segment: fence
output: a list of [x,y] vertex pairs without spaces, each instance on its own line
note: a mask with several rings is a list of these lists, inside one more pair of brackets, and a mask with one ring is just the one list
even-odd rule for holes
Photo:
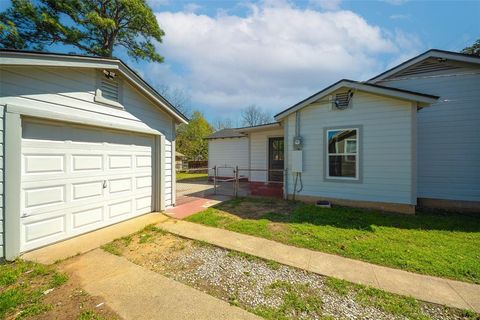
[[177,199],[176,203],[179,204],[201,197],[207,197],[212,195],[241,196],[256,196],[275,197],[279,198],[283,197],[283,184],[284,170],[280,169],[254,169],[224,166],[215,166],[212,168],[199,168],[184,170],[177,173]]

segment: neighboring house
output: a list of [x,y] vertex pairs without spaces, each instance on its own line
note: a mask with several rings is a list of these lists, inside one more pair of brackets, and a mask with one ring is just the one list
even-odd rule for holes
[[[389,211],[413,213],[417,205],[459,210],[480,211],[480,134],[480,87],[480,57],[437,50],[430,50],[366,82],[342,80],[285,110],[275,116],[276,124],[269,124],[266,128],[258,127],[233,129],[218,132],[209,137],[210,164],[231,167],[248,165],[249,169],[263,169],[272,168],[274,148],[272,138],[284,137],[284,197],[313,201],[322,199],[345,205],[378,208]],[[253,181],[268,182],[272,177],[253,175],[253,171],[249,178]],[[257,143],[256,135],[263,136],[262,144]],[[268,132],[274,125],[280,128],[275,132]],[[236,149],[233,144],[243,146]]]
[[177,171],[182,170],[183,170],[186,165],[185,166],[186,160],[186,156],[183,154],[177,151],[175,153],[175,166]]
[[3,119],[2,131],[3,153],[0,163],[4,169],[4,184],[0,215],[0,248],[0,255],[12,260],[21,253],[146,213],[163,209],[174,204],[175,194],[174,176],[175,148],[175,125],[188,122],[185,117],[120,60],[69,55],[12,51],[0,51],[0,115]]

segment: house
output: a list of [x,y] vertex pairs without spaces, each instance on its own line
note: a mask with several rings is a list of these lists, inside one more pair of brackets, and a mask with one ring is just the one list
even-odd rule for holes
[[[480,136],[474,133],[480,133],[480,57],[438,50],[430,50],[365,82],[341,80],[275,115],[276,123],[256,127],[231,129],[218,132],[209,137],[210,164],[229,167],[246,166],[250,169],[271,169],[280,165],[273,160],[274,139],[283,139],[283,196],[308,201],[325,200],[344,205],[373,208],[397,212],[414,213],[417,206],[480,212]],[[251,170],[249,180],[268,184],[273,176],[257,176]]]
[[0,54],[0,107],[2,120],[1,133],[3,151],[0,163],[3,167],[0,212],[0,255],[12,260],[21,253],[134,217],[174,205],[175,197],[175,167],[175,125],[188,122],[186,118],[121,60],[70,55],[2,50]]
[[175,167],[177,171],[179,170],[183,170],[185,166],[184,164],[185,162],[186,156],[183,154],[177,151],[175,153]]

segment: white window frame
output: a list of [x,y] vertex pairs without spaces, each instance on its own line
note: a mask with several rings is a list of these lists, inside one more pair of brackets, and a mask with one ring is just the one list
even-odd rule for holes
[[[326,144],[325,148],[327,157],[326,158],[326,178],[330,180],[341,180],[358,181],[360,176],[359,171],[360,165],[359,167],[360,157],[359,148],[360,132],[360,128],[356,127],[349,128],[332,128],[326,130]],[[350,153],[346,152],[347,146],[346,140],[355,140],[353,139],[346,139],[345,142],[344,149],[342,153],[330,153],[328,148],[329,144],[329,133],[333,131],[346,131],[349,130],[356,130],[356,153]],[[355,177],[346,177],[330,176],[329,172],[330,156],[355,156]]]

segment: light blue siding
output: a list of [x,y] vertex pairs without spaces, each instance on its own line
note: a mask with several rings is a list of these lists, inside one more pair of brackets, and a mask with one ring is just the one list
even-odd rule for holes
[[[299,195],[352,200],[383,202],[405,204],[416,204],[415,194],[414,160],[415,109],[410,102],[359,92],[355,92],[351,109],[340,111],[333,111],[328,103],[310,105],[300,111],[300,134],[303,139],[303,189]],[[324,142],[324,128],[341,127],[360,127],[360,160],[361,180],[357,182],[337,181],[324,181],[325,174],[324,165],[326,148]],[[293,143],[293,139],[295,132],[295,115],[291,114],[285,121],[286,131],[286,137],[288,177],[288,193],[292,195],[294,178],[291,171]]]
[[439,102],[418,112],[418,198],[476,201],[480,201],[480,68],[473,67],[469,69],[454,70],[435,75],[416,75],[410,78],[394,79],[382,81],[381,85],[421,92],[440,96]]

